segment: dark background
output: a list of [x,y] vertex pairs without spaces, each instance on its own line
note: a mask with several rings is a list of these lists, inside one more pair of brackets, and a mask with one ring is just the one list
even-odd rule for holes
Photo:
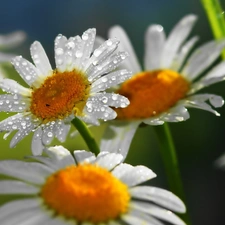
[[[125,1],[119,0],[40,0],[9,0],[5,1],[1,0],[0,19],[0,33],[2,34],[14,31],[20,29],[27,33],[28,38],[24,44],[13,51],[21,55],[30,60],[29,46],[35,40],[40,41],[44,47],[54,68],[54,45],[53,41],[57,34],[61,33],[68,37],[80,34],[87,29],[93,27],[97,28],[97,34],[106,38],[108,29],[112,26],[118,24],[122,26],[127,32],[133,44],[137,54],[141,62],[143,61],[144,45],[143,41],[146,28],[151,24],[156,23],[163,25],[167,34],[178,21],[184,16],[191,13],[198,15],[199,19],[193,30],[192,34],[201,36],[198,45],[213,38],[206,16],[199,0],[129,0]],[[200,224],[209,225],[225,225],[225,216],[224,212],[225,204],[225,171],[218,169],[215,165],[215,160],[224,152],[225,140],[225,107],[218,110],[221,114],[221,117],[217,117],[210,113],[195,109],[190,109],[191,118],[187,121],[170,125],[174,139],[180,164],[181,172],[187,198],[187,204],[194,225]],[[162,161],[159,154],[157,140],[152,127],[147,126],[143,128],[139,128],[134,138],[128,157],[126,161],[134,165],[141,164],[145,165],[152,169],[158,176],[148,184],[168,189]],[[30,136],[26,138],[13,149],[8,149],[10,138],[6,141],[2,139],[2,133],[0,136],[0,159],[18,158],[22,159],[24,155],[30,155]],[[68,141],[63,145],[71,149],[87,149],[81,138],[79,137]],[[217,94],[225,97],[225,84],[221,83],[205,89],[204,92]],[[104,127],[93,127],[92,132],[100,134],[96,138],[99,140]],[[0,202],[6,201],[8,198],[0,196]],[[3,113],[0,114],[1,119],[7,116]],[[15,72],[9,76],[17,76]]]

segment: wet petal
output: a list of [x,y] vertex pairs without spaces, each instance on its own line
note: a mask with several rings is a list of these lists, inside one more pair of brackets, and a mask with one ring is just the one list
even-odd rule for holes
[[15,68],[19,74],[22,78],[29,86],[36,87],[36,88],[40,86],[41,82],[40,71],[31,63],[25,59],[21,56],[16,56],[16,57],[12,59],[12,63]]
[[195,50],[188,60],[183,69],[181,72],[187,79],[192,80],[196,78],[198,76],[210,66],[219,56],[221,52],[225,45],[225,41],[212,41],[207,43]]
[[92,161],[96,159],[95,155],[91,152],[90,152],[83,150],[75,150],[74,153],[75,158],[78,163],[85,162],[83,161],[87,162],[88,160],[88,162]]
[[148,168],[144,166],[136,166],[134,167],[128,164],[120,164],[114,169],[112,173],[119,179],[130,187],[130,186],[134,186],[156,177],[156,175],[153,171]]
[[155,187],[145,186],[136,186],[138,187],[134,187],[130,188],[130,192],[132,196],[138,199],[141,199],[146,201],[150,201],[169,209],[173,211],[182,213],[186,211],[186,208],[183,202],[175,195],[173,193],[163,189]]
[[101,151],[107,151],[113,153],[119,153],[123,155],[125,161],[125,159],[128,153],[129,148],[135,133],[140,123],[138,122],[132,122],[124,124],[119,124],[119,123],[114,125],[112,124],[107,126],[102,138],[101,141],[100,147]]
[[37,194],[40,190],[41,189],[34,186],[30,185],[20,181],[13,181],[5,180],[1,180],[0,183],[0,194],[33,194]]
[[124,157],[120,154],[112,153],[108,153],[110,154],[106,154],[102,156],[98,156],[95,162],[96,163],[101,167],[108,169],[106,170],[111,170],[116,166],[122,162],[123,158]]
[[14,160],[2,160],[4,161],[0,161],[0,174],[6,175],[29,182],[36,184],[42,184],[45,182],[45,178],[51,174],[51,170],[49,168],[42,164],[34,162],[26,162]]
[[40,75],[47,76],[51,74],[52,72],[52,68],[50,64],[49,60],[45,52],[45,51],[40,42],[36,41],[31,45],[30,52],[31,50],[31,56],[33,60],[33,61],[40,72]]
[[160,25],[152,25],[148,27],[148,28],[145,35],[145,47],[144,66],[145,70],[151,70],[158,69],[160,68],[161,56],[164,48],[165,40],[165,34],[162,26]]
[[119,39],[121,43],[119,46],[119,50],[128,52],[129,54],[129,59],[124,62],[123,67],[128,69],[131,70],[132,70],[133,74],[140,72],[142,70],[137,57],[130,41],[126,33],[122,27],[118,26],[113,26],[109,31],[109,36],[110,38],[114,38],[115,37]]
[[118,70],[98,79],[92,83],[91,87],[91,91],[92,93],[96,93],[100,91],[103,91],[111,87],[116,86],[116,85],[121,83],[128,79],[132,76],[132,73],[130,71],[124,70]]
[[170,68],[171,65],[178,51],[183,43],[186,39],[190,33],[197,19],[198,18],[194,15],[188,15],[181,19],[178,23],[172,30],[169,35],[166,41],[162,55],[161,62],[161,67],[164,68]]
[[18,83],[15,81],[11,79],[8,79],[4,78],[6,79],[1,79],[0,82],[0,89],[1,87],[3,91],[13,94],[21,94],[19,95],[30,97],[31,95],[31,89],[26,88],[22,86]]
[[163,209],[154,205],[148,203],[142,202],[133,201],[131,207],[142,212],[149,214],[158,218],[166,221],[176,225],[185,225],[185,224],[180,218],[170,211]]

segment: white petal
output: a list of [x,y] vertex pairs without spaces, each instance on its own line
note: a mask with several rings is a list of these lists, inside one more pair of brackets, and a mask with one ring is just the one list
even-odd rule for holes
[[196,36],[195,36],[185,43],[175,57],[175,58],[170,68],[175,71],[180,71],[181,68],[183,64],[186,59],[186,58],[193,47],[198,40],[199,38]]
[[99,165],[99,166],[108,169],[106,170],[111,170],[116,166],[122,162],[123,158],[124,157],[120,154],[112,153],[108,153],[110,154],[106,154],[102,156],[100,155],[98,155],[96,160],[95,163]]
[[129,101],[127,98],[118,94],[112,93],[98,93],[91,97],[89,97],[88,101],[94,101],[102,103],[106,105],[111,106],[118,108],[119,107],[124,108],[128,106],[130,102]]
[[175,195],[173,193],[163,189],[155,187],[145,186],[136,186],[138,187],[134,187],[130,188],[130,192],[132,196],[133,197],[147,201],[151,201],[166,208],[176,212],[184,213],[186,210],[186,208],[183,202]]
[[95,155],[91,152],[90,152],[83,150],[75,150],[74,153],[75,160],[79,163],[83,162],[83,161],[87,162],[88,160],[88,162],[92,161],[96,159]]
[[145,70],[150,70],[159,69],[160,67],[160,65],[161,57],[165,42],[165,34],[162,26],[160,25],[152,25],[148,27],[148,28],[145,35],[145,47],[144,66]]
[[59,168],[63,168],[69,165],[71,165],[75,164],[75,163],[74,159],[71,154],[67,149],[62,146],[53,146],[55,147],[50,147],[45,150],[45,151],[52,159],[57,160],[57,167]]
[[120,164],[114,169],[112,173],[119,179],[123,182],[127,184],[129,186],[134,186],[138,184],[142,183],[155,177],[156,177],[156,175],[153,171],[148,168],[144,166],[136,166],[134,167],[128,164]]
[[88,79],[91,83],[94,79],[96,79],[116,69],[119,65],[120,64],[127,58],[128,54],[127,52],[118,52],[108,57],[100,63],[98,63],[95,67],[94,66],[92,71],[89,70],[85,72],[88,74]]
[[192,29],[195,22],[196,22],[197,18],[195,15],[188,15],[181,19],[177,25],[173,28],[168,37],[166,41],[162,55],[161,62],[161,67],[164,68],[170,68],[171,65],[178,51],[183,43],[186,39],[190,33]]
[[88,113],[87,109],[84,108],[83,112],[84,116],[78,116],[76,117],[88,124],[93,124],[91,125],[99,126],[100,124],[97,118],[96,118],[90,113],[89,115],[89,111]]
[[43,164],[34,162],[26,162],[14,160],[3,160],[5,161],[0,161],[0,174],[6,175],[29,182],[36,184],[42,184],[45,182],[45,178],[51,174],[51,170]]
[[130,122],[125,124],[121,124],[117,123],[116,125],[110,124],[112,125],[108,125],[105,131],[101,140],[100,147],[101,151],[107,151],[113,153],[119,153],[123,155],[125,161],[125,159],[128,153],[129,148],[135,133],[140,123],[138,122]]
[[207,43],[195,50],[195,51],[188,60],[186,64],[181,72],[187,79],[192,80],[196,78],[198,76],[210,66],[219,56],[221,52],[225,45],[225,41],[212,41]]
[[33,156],[34,155],[41,155],[43,151],[44,147],[44,145],[42,143],[42,138],[41,140],[42,134],[42,128],[40,127],[37,129],[36,130],[33,135],[31,147]]
[[128,79],[132,76],[132,73],[130,71],[124,70],[118,70],[100,78],[93,82],[91,86],[91,93],[96,93],[100,91],[103,91],[111,87],[116,86],[116,85],[121,83]]
[[133,209],[133,210],[130,211],[129,214],[126,214],[122,216],[122,220],[123,220],[127,223],[125,224],[134,225],[164,225],[161,222],[148,215],[147,214]]
[[55,38],[55,48],[54,46],[55,52],[55,58],[56,68],[61,72],[65,71],[66,67],[65,54],[65,48],[64,50],[67,40],[68,39],[64,36],[60,34]]
[[201,79],[193,84],[192,85],[190,91],[189,89],[189,94],[191,94],[196,92],[201,89],[213,84],[219,82],[223,81],[225,78],[225,61],[222,61],[214,67]]
[[221,115],[217,112],[218,111],[213,110],[211,106],[205,102],[208,101],[209,101],[211,105],[215,107],[215,108],[222,107],[222,106],[224,103],[224,101],[222,97],[220,96],[209,94],[200,94],[192,96],[191,96],[187,98],[182,101],[185,106],[190,107],[202,109],[213,113],[217,116]]
[[66,124],[62,121],[59,120],[58,122],[57,120],[54,126],[54,130],[56,138],[61,142],[64,142],[65,141],[68,134],[70,130],[71,126],[70,124]]
[[18,142],[19,142],[26,136],[31,132],[33,131],[33,130],[36,126],[35,124],[31,123],[28,125],[27,123],[25,126],[21,126],[24,128],[20,129],[19,130],[14,136],[10,142],[10,148],[11,148],[15,147]]
[[[36,225],[40,224],[41,221],[46,218],[44,212],[39,209],[41,208],[38,207],[36,208],[30,208],[26,210],[22,210],[17,212],[11,216],[2,220],[1,221],[1,225],[10,225],[14,224],[21,225],[28,225],[33,224],[31,225]],[[35,221],[35,220],[39,222],[37,224]]]
[[[83,112],[88,115],[97,119],[101,119],[105,121],[115,119],[117,115],[115,111],[107,106],[108,105],[104,105],[99,102],[93,101],[89,101],[89,98],[88,100],[85,107]],[[104,111],[103,109],[104,107]]]
[[141,212],[147,213],[151,215],[164,220],[173,224],[178,225],[185,225],[185,224],[180,218],[170,211],[163,209],[154,205],[148,203],[142,202],[133,201],[131,207],[135,209],[140,211]]
[[54,125],[47,125],[43,128],[42,137],[42,141],[44,145],[49,145],[52,141],[54,137]]
[[215,162],[215,165],[223,169],[225,169],[225,154],[224,154],[218,158]]
[[1,94],[0,97],[0,111],[9,112],[22,112],[29,108],[29,106],[30,104],[28,99],[26,98],[21,97],[23,96],[17,95],[5,94]]
[[22,86],[15,81],[11,79],[8,79],[4,78],[6,79],[1,79],[0,82],[0,87],[1,87],[3,91],[13,94],[18,94],[24,96],[30,97],[31,95],[31,89],[26,88]]
[[0,47],[4,47],[5,49],[5,47],[10,48],[14,47],[22,43],[26,38],[26,34],[22,31],[17,31],[4,35],[0,35]]
[[12,63],[15,68],[24,81],[30,86],[35,87],[39,87],[41,83],[40,72],[34,65],[25,59],[21,56],[18,56],[12,59]]
[[7,203],[0,207],[0,220],[2,221],[3,218],[7,218],[15,214],[16,212],[21,211],[25,211],[31,208],[35,208],[39,206],[40,204],[40,202],[35,198],[31,198],[29,199],[15,200]]
[[40,75],[45,76],[45,77],[51,74],[52,72],[52,68],[50,64],[49,60],[45,52],[45,51],[40,42],[36,41],[31,45],[30,52],[31,50],[31,56],[33,60],[33,61],[38,69],[41,73]]
[[34,186],[30,185],[20,181],[6,180],[1,180],[0,183],[0,194],[33,194],[37,194],[40,190],[41,189]]
[[86,66],[85,66],[84,70],[88,76],[93,73],[93,72],[96,68],[96,66],[97,66],[103,63],[103,62],[108,60],[109,58],[117,48],[119,43],[118,39],[114,38],[115,39],[110,39],[106,41],[102,44],[96,49],[94,51],[92,55],[88,61]]
[[137,58],[137,57],[130,41],[126,33],[121,26],[114,26],[109,30],[109,34],[108,34],[110,38],[114,38],[115,37],[119,39],[121,43],[119,46],[119,49],[123,51],[127,51],[130,55],[129,59],[125,61],[124,65],[123,63],[124,68],[126,68],[132,70],[133,73],[137,73],[141,71],[142,70]]

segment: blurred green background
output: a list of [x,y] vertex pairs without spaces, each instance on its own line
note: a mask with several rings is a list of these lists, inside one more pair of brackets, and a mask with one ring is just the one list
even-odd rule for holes
[[[192,34],[201,36],[198,45],[212,39],[212,33],[202,6],[198,0],[132,0],[127,1],[111,0],[31,0],[10,0],[1,2],[0,17],[0,33],[5,34],[19,29],[27,32],[28,38],[23,45],[13,51],[30,60],[29,46],[35,40],[40,41],[44,47],[54,68],[54,39],[58,33],[62,33],[68,37],[80,34],[87,29],[93,27],[97,28],[97,34],[106,38],[108,29],[112,26],[118,24],[124,27],[131,39],[141,63],[144,51],[144,37],[145,31],[150,24],[157,23],[163,25],[167,34],[178,21],[185,15],[192,13],[198,15],[199,19],[193,30]],[[224,211],[225,205],[225,171],[215,167],[214,162],[225,150],[225,107],[218,110],[222,117],[217,117],[205,111],[190,109],[191,118],[187,121],[170,125],[174,139],[180,164],[181,172],[187,198],[188,208],[192,218],[193,224],[216,225],[224,225],[225,217]],[[159,154],[157,140],[152,127],[147,126],[138,130],[132,143],[130,152],[126,161],[134,165],[141,164],[145,165],[152,169],[158,176],[147,184],[168,189],[163,165]],[[21,159],[26,155],[30,155],[30,134],[13,149],[8,148],[11,135],[7,140],[3,140],[3,134],[0,134],[0,159],[16,158]],[[80,137],[67,140],[64,146],[70,149],[88,149]],[[221,83],[205,89],[204,92],[217,94],[225,97],[225,83]],[[91,128],[94,134],[98,134],[97,138],[99,142],[104,126]],[[21,81],[16,73],[8,64],[4,66],[11,72],[10,76]],[[0,196],[0,203],[7,201],[8,197]],[[8,115],[0,113],[1,120]]]

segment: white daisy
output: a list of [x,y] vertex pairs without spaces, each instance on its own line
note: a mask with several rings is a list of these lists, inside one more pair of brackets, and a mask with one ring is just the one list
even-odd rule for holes
[[[162,25],[151,25],[147,30],[145,37],[144,71],[141,67],[138,61],[129,39],[124,30],[118,26],[112,27],[109,32],[109,37],[114,36],[120,39],[121,43],[120,48],[128,51],[130,54],[129,60],[125,62],[124,66],[134,72],[133,77],[117,88],[117,93],[124,95],[130,100],[130,105],[125,109],[117,109],[117,119],[124,122],[129,122],[124,125],[109,126],[102,144],[102,148],[110,149],[110,146],[121,149],[126,152],[136,130],[140,123],[152,125],[160,125],[166,122],[178,122],[187,120],[189,117],[188,107],[201,109],[209,111],[219,116],[219,113],[212,108],[211,105],[216,108],[221,107],[224,103],[222,97],[212,94],[196,94],[196,92],[207,86],[224,80],[225,76],[225,61],[218,64],[206,73],[199,80],[199,76],[212,65],[219,56],[225,45],[225,41],[211,41],[198,48],[188,57],[191,50],[198,39],[196,36],[187,41],[186,40],[190,33],[197,18],[194,14],[183,17],[172,30],[166,39]],[[113,135],[112,129],[117,134],[121,135]],[[113,138],[115,139],[112,145]],[[110,139],[110,144],[107,140]],[[128,131],[130,135],[127,135]]]
[[141,183],[151,179],[157,176],[152,171],[144,166],[133,166],[123,163],[123,156],[115,153],[101,152],[96,158],[91,152],[83,151],[74,151],[74,159],[69,151],[61,146],[55,146],[46,150],[48,157],[40,156],[34,156],[30,157],[40,162],[26,162],[14,160],[10,160],[0,161],[0,173],[18,179],[16,180],[4,180],[0,181],[0,194],[20,194],[28,197],[21,200],[15,200],[0,207],[0,217],[1,225],[17,224],[18,225],[41,225],[39,224],[58,225],[74,224],[87,225],[101,224],[110,225],[129,224],[133,225],[142,224],[148,224],[161,225],[163,224],[159,219],[178,225],[184,225],[184,222],[172,212],[170,210],[181,213],[185,212],[185,207],[180,199],[170,192],[160,188],[147,186],[137,186]]
[[108,106],[119,107],[126,107],[129,103],[128,99],[118,94],[105,93],[104,90],[120,83],[131,77],[131,72],[124,69],[116,71],[112,71],[129,55],[125,52],[119,52],[115,53],[119,43],[117,39],[109,39],[93,52],[93,46],[95,39],[96,29],[89,29],[83,33],[82,37],[78,36],[72,37],[68,39],[64,36],[58,35],[55,40],[55,55],[56,69],[53,71],[42,45],[36,41],[32,44],[30,50],[35,66],[21,56],[14,57],[12,63],[19,74],[30,87],[29,89],[22,86],[15,81],[10,79],[2,79],[0,82],[0,87],[9,94],[0,95],[0,110],[7,112],[18,112],[0,123],[0,131],[4,131],[8,132],[6,136],[13,131],[19,130],[11,140],[10,147],[14,147],[18,142],[31,132],[34,132],[32,143],[32,150],[34,155],[41,154],[44,145],[49,145],[54,137],[63,142],[68,134],[70,127],[70,123],[73,118],[77,117],[90,124],[99,125],[98,119],[111,120],[116,117],[116,112]]

